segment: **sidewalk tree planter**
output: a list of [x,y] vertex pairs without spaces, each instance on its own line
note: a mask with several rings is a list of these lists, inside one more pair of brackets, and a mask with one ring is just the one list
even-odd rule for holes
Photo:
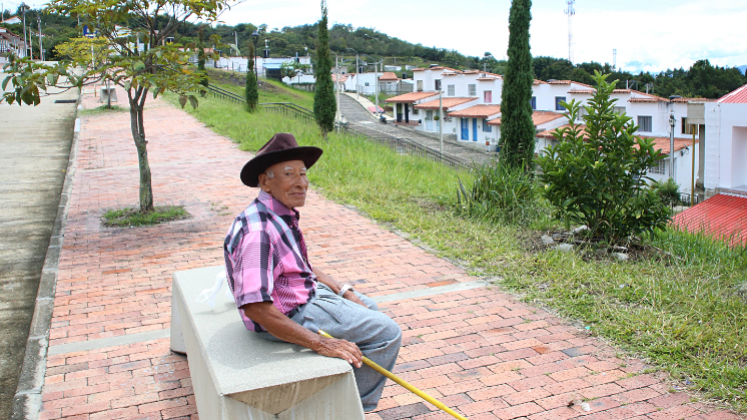
[[[128,98],[131,122],[131,133],[137,150],[140,176],[139,207],[142,213],[153,211],[154,207],[143,112],[147,96],[151,91],[154,99],[164,91],[179,94],[179,103],[183,108],[188,102],[195,108],[198,104],[197,95],[205,90],[201,82],[205,75],[189,66],[189,58],[195,53],[196,45],[179,45],[177,29],[190,21],[214,22],[229,4],[228,0],[207,0],[200,2],[185,0],[160,0],[156,2],[141,0],[114,3],[103,0],[80,1],[52,0],[46,10],[64,15],[75,15],[96,34],[97,38],[109,51],[104,62],[91,62],[91,55],[82,53],[81,42],[67,47],[72,51],[67,59],[55,65],[34,62],[27,58],[11,57],[3,69],[8,75],[2,82],[3,90],[10,84],[11,89],[0,98],[0,102],[36,105],[40,104],[40,97],[47,94],[47,87],[54,86],[65,89],[80,88],[87,84],[111,82],[124,88]],[[83,68],[82,74],[73,72],[76,67]]]

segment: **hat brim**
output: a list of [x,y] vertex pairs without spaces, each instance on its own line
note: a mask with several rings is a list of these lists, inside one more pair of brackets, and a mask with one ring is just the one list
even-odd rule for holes
[[242,183],[250,187],[258,187],[259,183],[258,176],[271,166],[284,161],[299,160],[303,161],[307,169],[311,168],[315,164],[322,154],[323,150],[317,147],[309,146],[303,146],[266,153],[255,157],[246,163],[241,170],[240,178]]

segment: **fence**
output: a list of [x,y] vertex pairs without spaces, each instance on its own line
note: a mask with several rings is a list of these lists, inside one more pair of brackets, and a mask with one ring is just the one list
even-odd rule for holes
[[[340,124],[339,128],[350,134],[361,136],[385,145],[399,153],[420,156],[459,169],[469,169],[469,164],[448,155],[442,155],[439,151],[420,144],[408,139],[398,137],[378,131],[364,128],[354,129],[348,124]],[[278,103],[263,103],[257,104],[265,111],[301,119],[310,123],[315,123],[315,117],[312,111],[291,102],[282,102]],[[246,103],[244,98],[234,93],[212,85],[208,85],[208,90],[214,97],[231,101],[242,105]]]

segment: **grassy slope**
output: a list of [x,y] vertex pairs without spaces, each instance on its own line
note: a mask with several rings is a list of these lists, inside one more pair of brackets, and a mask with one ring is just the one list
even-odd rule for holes
[[294,132],[301,144],[321,146],[326,154],[309,175],[313,184],[336,202],[354,205],[373,218],[403,231],[432,248],[441,256],[459,261],[474,273],[487,276],[502,276],[501,284],[524,295],[527,300],[552,307],[562,314],[579,320],[589,326],[592,332],[645,356],[707,396],[721,399],[742,412],[746,412],[745,389],[747,382],[747,302],[739,287],[747,288],[743,273],[747,272],[747,253],[701,237],[670,231],[655,239],[654,244],[678,257],[625,262],[608,259],[584,259],[578,255],[551,251],[532,253],[525,250],[521,238],[525,233],[520,227],[495,225],[481,220],[461,218],[449,210],[454,205],[457,176],[470,183],[470,176],[419,158],[398,155],[387,148],[360,139],[332,134],[328,142],[322,141],[315,126],[265,113],[248,114],[234,104],[206,97],[198,109],[190,112],[217,132],[238,141],[243,150],[256,150],[277,131]]

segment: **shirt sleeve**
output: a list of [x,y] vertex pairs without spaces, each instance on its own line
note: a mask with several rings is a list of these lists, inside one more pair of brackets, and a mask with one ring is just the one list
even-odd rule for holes
[[274,256],[272,243],[268,234],[263,231],[250,232],[243,236],[235,250],[230,256],[230,262],[233,268],[232,275],[234,284],[233,293],[236,304],[239,308],[247,304],[261,302],[273,302],[272,295],[274,284],[273,270],[274,266]]

